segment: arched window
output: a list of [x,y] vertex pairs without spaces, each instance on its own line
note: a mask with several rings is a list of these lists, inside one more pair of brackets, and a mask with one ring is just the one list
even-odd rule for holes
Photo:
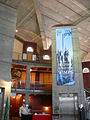
[[83,73],[89,73],[89,69],[87,68],[83,68]]
[[50,56],[48,55],[43,55],[43,60],[50,60]]
[[33,52],[33,48],[32,47],[28,47],[27,49],[27,53],[28,52],[32,53]]

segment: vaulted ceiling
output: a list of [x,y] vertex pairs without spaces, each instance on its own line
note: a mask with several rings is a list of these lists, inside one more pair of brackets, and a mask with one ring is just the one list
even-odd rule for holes
[[82,59],[83,61],[83,57],[85,57],[90,51],[90,0],[0,0],[0,2],[2,2],[11,6],[17,9],[18,16],[17,17],[17,23],[16,27],[19,31],[20,32],[16,33],[16,37],[17,39],[20,38],[19,40],[35,42],[38,44],[38,47],[41,51],[42,47],[45,49],[49,49],[52,43],[51,36],[51,28],[53,25],[60,24],[72,24],[76,25],[78,29],[78,33],[80,45],[80,51]]

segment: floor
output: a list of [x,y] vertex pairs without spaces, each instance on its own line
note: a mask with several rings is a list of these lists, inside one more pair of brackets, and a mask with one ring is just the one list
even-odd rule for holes
[[9,120],[22,120],[20,118],[16,117],[13,117],[9,118]]

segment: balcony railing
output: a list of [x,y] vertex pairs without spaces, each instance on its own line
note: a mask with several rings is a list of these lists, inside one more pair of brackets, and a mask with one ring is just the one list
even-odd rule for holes
[[52,83],[48,82],[48,83],[37,81],[32,81],[30,84],[30,89],[35,90],[51,90],[52,88]]
[[[38,81],[31,81],[30,84],[30,89],[33,90],[51,90],[52,88],[52,83],[47,82],[49,83],[47,83]],[[11,87],[17,89],[25,89],[26,88],[26,84],[27,83],[23,82],[23,80],[20,80],[14,79],[13,78]]]
[[24,83],[23,80],[13,79],[12,78],[12,83],[11,87],[17,89],[25,89],[26,85],[25,81]]
[[23,53],[13,52],[12,60],[13,59],[14,60],[23,61],[27,61],[28,62],[29,61],[34,62],[47,63],[51,63],[51,57],[50,60],[43,60],[43,56],[38,55],[30,53]]

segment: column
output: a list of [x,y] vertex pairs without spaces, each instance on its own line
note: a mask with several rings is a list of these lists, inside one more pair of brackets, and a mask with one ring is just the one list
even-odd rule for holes
[[[75,114],[75,113],[79,114],[79,105],[83,104],[85,107],[84,90],[83,83],[82,70],[80,54],[80,49],[79,44],[77,27],[75,26],[60,25],[55,27],[53,27],[52,30],[52,94],[53,110],[53,114],[60,114],[60,120],[74,120],[76,116],[76,119],[78,119],[78,115]],[[67,55],[65,55],[66,50],[67,50],[69,54]],[[63,42],[64,39],[64,44],[62,44]],[[64,115],[65,114],[67,115]]]
[[10,101],[11,85],[11,69],[12,59],[12,55],[14,40],[15,31],[16,25],[17,13],[16,9],[10,7],[1,3],[0,4],[0,86],[2,89],[3,87],[5,91],[4,95],[4,99],[3,112],[2,120],[3,119],[4,113],[5,112],[4,107],[6,104],[7,97],[8,97],[8,101]]
[[29,95],[28,92],[25,96],[25,103],[29,105]]
[[30,89],[30,70],[31,66],[27,65],[27,71],[26,84],[26,89]]
[[[30,70],[31,66],[27,65],[27,75],[26,79],[27,77],[26,82],[26,89],[29,90],[30,90]],[[25,98],[25,103],[29,105],[29,95],[30,94],[26,93]]]

